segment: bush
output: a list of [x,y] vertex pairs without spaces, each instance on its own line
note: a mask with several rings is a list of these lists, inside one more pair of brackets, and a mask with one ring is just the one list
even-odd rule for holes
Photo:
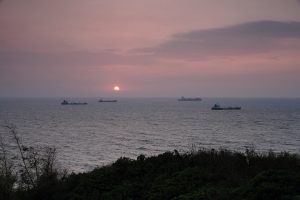
[[252,148],[246,148],[245,153],[237,152],[224,149],[209,149],[201,148],[197,149],[194,147],[188,152],[170,151],[156,156],[146,157],[146,155],[139,155],[136,160],[125,157],[120,158],[110,165],[106,165],[89,172],[67,175],[67,171],[56,163],[56,148],[22,146],[14,126],[5,126],[14,138],[18,148],[18,157],[9,157],[1,139],[0,170],[0,199],[55,199],[59,200],[78,199],[95,199],[99,200],[118,199],[135,199],[172,200],[213,199],[300,199],[300,160],[299,155],[286,152],[277,154],[271,151],[265,154],[259,153]]
[[8,158],[3,141],[1,136],[1,163],[0,186],[2,191],[3,199],[17,198],[18,199],[54,199],[59,193],[60,186],[67,176],[67,170],[58,165],[56,161],[56,149],[49,147],[34,147],[21,145],[15,125],[6,124],[2,127],[8,129],[17,146],[17,155],[13,158]]
[[9,199],[13,190],[14,184],[16,183],[17,179],[17,172],[15,171],[15,167],[13,162],[13,158],[9,158],[8,155],[8,153],[5,148],[2,138],[0,134],[0,149],[1,147],[0,154],[0,199],[6,200]]

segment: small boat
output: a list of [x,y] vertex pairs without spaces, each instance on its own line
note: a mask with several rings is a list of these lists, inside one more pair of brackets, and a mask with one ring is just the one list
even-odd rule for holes
[[242,108],[240,107],[231,107],[221,108],[219,104],[218,103],[214,105],[215,106],[210,109],[215,110],[239,110]]
[[97,102],[117,102],[117,100],[103,100],[101,99]]
[[182,96],[180,99],[176,99],[179,101],[201,101],[201,98],[186,98]]
[[79,103],[81,102],[77,103],[74,102],[70,103],[66,100],[65,100],[60,104],[63,105],[87,105],[87,103]]

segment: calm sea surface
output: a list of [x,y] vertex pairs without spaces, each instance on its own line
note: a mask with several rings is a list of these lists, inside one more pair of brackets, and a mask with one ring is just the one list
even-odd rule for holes
[[[75,98],[68,101],[82,102],[86,101],[88,105],[76,106],[70,106],[60,105],[63,99],[0,99],[0,120],[16,125],[23,144],[30,145],[50,146],[58,148],[58,160],[71,171],[80,172],[91,170],[96,167],[111,163],[121,157],[129,157],[135,159],[140,153],[148,156],[157,155],[166,151],[171,151],[175,149],[188,151],[191,146],[213,148],[217,149],[221,147],[244,152],[246,146],[254,146],[259,152],[266,152],[271,149],[276,152],[287,151],[294,153],[299,153],[300,147],[300,99],[252,99],[208,98],[198,102],[181,102],[173,98],[118,98],[118,103],[98,103],[98,99],[85,99]],[[241,106],[242,110],[230,110],[214,111],[210,108],[217,102],[223,107],[234,106]],[[1,134],[7,134],[7,130],[0,128]]]

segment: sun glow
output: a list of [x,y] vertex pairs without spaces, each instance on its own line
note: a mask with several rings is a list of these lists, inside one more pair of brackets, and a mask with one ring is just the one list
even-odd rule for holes
[[114,89],[115,91],[119,91],[121,89],[117,86],[115,86]]

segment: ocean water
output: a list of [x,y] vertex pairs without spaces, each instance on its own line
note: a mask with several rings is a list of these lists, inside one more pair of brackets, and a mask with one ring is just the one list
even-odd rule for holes
[[[267,99],[225,98],[205,98],[198,102],[181,102],[173,98],[118,98],[118,103],[99,103],[96,98],[79,99],[81,98],[67,99],[71,101],[80,102],[86,101],[88,105],[74,106],[59,105],[63,99],[30,99],[0,99],[0,123],[7,122],[16,125],[22,144],[29,145],[49,146],[57,148],[59,162],[70,170],[76,173],[92,170],[96,167],[112,163],[121,157],[128,157],[134,159],[141,154],[148,156],[157,155],[167,151],[179,150],[188,151],[192,146],[210,148],[224,148],[244,152],[246,147],[252,146],[260,152],[267,152],[271,149],[276,152],[287,151],[293,153],[300,153],[300,99]],[[217,102],[223,107],[234,106],[241,106],[242,110],[227,110],[215,111],[210,108]],[[5,140],[9,136],[6,129],[0,128],[1,134]],[[15,148],[10,142],[10,148]]]

